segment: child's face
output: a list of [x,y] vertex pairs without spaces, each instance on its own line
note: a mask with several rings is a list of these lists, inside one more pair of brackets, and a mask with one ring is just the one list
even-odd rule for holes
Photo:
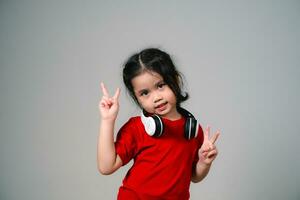
[[178,118],[180,116],[176,108],[176,97],[173,92],[168,85],[165,84],[161,75],[155,72],[146,71],[141,74],[137,76],[132,79],[132,83],[135,95],[140,105],[144,109],[149,113],[156,114],[163,117],[167,118],[172,119]]

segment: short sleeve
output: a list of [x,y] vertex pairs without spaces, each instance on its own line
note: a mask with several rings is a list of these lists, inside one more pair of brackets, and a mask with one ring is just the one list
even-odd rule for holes
[[117,137],[115,142],[115,146],[116,152],[120,157],[123,163],[123,165],[125,165],[136,155],[137,149],[137,139],[135,136],[137,133],[137,129],[135,121],[132,118],[122,126],[118,132]]
[[199,123],[198,134],[196,138],[197,144],[197,150],[195,154],[194,160],[193,161],[193,165],[194,165],[198,162],[199,158],[198,152],[199,148],[201,148],[202,145],[204,140],[204,135],[202,127],[201,127]]

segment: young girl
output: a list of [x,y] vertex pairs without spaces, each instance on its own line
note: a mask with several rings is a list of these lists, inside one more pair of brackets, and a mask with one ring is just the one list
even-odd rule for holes
[[208,126],[204,132],[194,116],[189,112],[181,107],[181,103],[188,99],[188,94],[182,92],[182,79],[179,73],[175,67],[169,55],[165,52],[158,49],[146,49],[130,57],[126,63],[123,70],[123,80],[128,91],[131,96],[141,109],[140,116],[132,117],[122,126],[117,135],[116,141],[114,141],[114,127],[119,108],[118,100],[120,93],[119,87],[111,98],[103,82],[101,85],[103,96],[99,103],[99,108],[101,116],[101,120],[98,147],[98,168],[101,173],[106,175],[111,174],[122,166],[127,164],[131,159],[135,159],[133,165],[123,180],[123,185],[119,188],[118,200],[133,200],[137,199],[148,200],[166,199],[179,200],[187,200],[190,196],[189,192],[190,182],[200,182],[208,173],[212,163],[218,153],[216,146],[214,144],[220,133],[218,130],[210,139],[210,127]]

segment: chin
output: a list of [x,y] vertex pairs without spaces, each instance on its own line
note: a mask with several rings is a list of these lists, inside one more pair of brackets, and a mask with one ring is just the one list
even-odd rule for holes
[[171,110],[167,109],[161,112],[155,113],[157,114],[164,117],[165,116],[166,116],[171,112],[169,111]]

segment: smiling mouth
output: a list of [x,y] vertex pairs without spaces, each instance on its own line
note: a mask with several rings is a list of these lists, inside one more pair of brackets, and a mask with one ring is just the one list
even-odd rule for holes
[[167,103],[168,102],[164,103],[163,103],[155,107],[156,109],[159,108],[160,108],[166,105]]

